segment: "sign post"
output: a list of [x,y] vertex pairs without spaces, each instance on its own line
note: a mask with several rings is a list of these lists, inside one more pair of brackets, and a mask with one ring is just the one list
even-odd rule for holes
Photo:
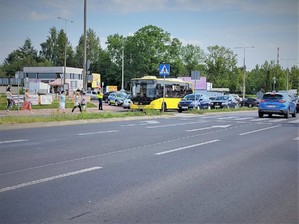
[[161,77],[162,75],[164,80],[163,83],[163,96],[162,111],[163,113],[165,110],[165,76],[169,76],[170,72],[170,64],[160,64],[159,69],[159,74]]
[[196,104],[196,82],[197,78],[199,81],[200,77],[200,71],[194,70],[192,71],[191,72],[191,80],[195,80],[194,85],[194,108]]

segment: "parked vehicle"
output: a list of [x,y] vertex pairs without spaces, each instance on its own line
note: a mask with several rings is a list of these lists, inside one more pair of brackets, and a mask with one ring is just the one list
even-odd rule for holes
[[201,95],[199,94],[189,94],[182,98],[181,100],[178,104],[178,111],[180,114],[183,110],[184,111],[192,109],[200,109],[200,103]]
[[265,93],[263,97],[260,101],[258,109],[258,115],[261,119],[265,113],[270,117],[274,114],[282,115],[286,118],[288,118],[290,113],[291,115],[292,113],[292,117],[296,117],[296,104],[295,99],[291,97],[288,93],[284,93],[268,92],[270,93]]
[[299,113],[299,96],[297,96],[296,105],[296,112]]
[[209,98],[209,97],[203,95],[202,97],[201,95],[200,104],[200,109],[211,109],[211,102],[212,102]]
[[255,98],[247,98],[243,100],[240,102],[241,107],[242,106],[249,107],[257,107],[259,104],[259,100]]
[[108,104],[110,105],[114,104],[113,105],[117,106],[122,105],[127,95],[125,92],[112,92],[114,93],[110,93],[110,95],[108,97]]
[[109,103],[108,102],[108,98],[111,93],[116,92],[114,91],[110,91],[103,94],[103,102]]
[[86,96],[89,96],[90,98],[90,100],[97,100],[98,98],[97,92],[94,90],[89,90],[91,91],[86,91]]
[[126,109],[130,109],[131,97],[131,96],[129,93],[124,100],[123,104],[123,108]]
[[221,96],[216,96],[216,97],[211,103],[211,109],[228,108],[236,108],[238,107],[238,103],[235,98],[231,95],[219,95]]

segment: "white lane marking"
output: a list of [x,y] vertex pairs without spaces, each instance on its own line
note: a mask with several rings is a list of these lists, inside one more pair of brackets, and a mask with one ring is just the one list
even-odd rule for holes
[[195,129],[185,130],[188,132],[192,132],[197,131],[210,129],[217,128],[226,128],[232,125],[217,125],[215,126],[206,127],[202,128]]
[[253,119],[250,117],[243,117],[239,118],[233,119],[237,121],[246,120]]
[[277,123],[285,121],[285,119],[274,119],[268,122],[272,123]]
[[4,141],[0,141],[0,144],[14,143],[21,142],[25,142],[30,140],[22,139],[18,139],[20,140],[12,140]]
[[205,142],[192,145],[187,146],[174,149],[170,150],[157,153],[154,154],[156,155],[161,155],[174,152],[180,151],[185,149],[192,148],[199,146],[208,144],[220,141],[221,140],[216,140],[218,139],[214,140],[213,140]]
[[82,133],[81,133],[76,134],[80,136],[91,135],[100,134],[109,133],[120,132],[117,130],[110,130],[106,131],[102,131],[96,132]]
[[241,133],[238,135],[242,135],[240,136],[250,134],[262,131],[275,128],[282,126],[280,125],[275,125],[277,126],[272,126],[265,128],[255,130],[247,132]]
[[223,120],[237,118],[235,117],[221,117],[216,119],[220,120]]
[[81,174],[87,172],[93,171],[96,170],[103,168],[101,167],[96,166],[94,167],[93,167],[76,171],[63,174],[46,178],[37,180],[24,183],[8,187],[7,187],[0,189],[0,193],[2,193],[8,191],[15,190],[19,188],[21,188],[46,182],[51,181],[57,179],[66,177]]
[[198,122],[188,122],[184,123],[172,124],[164,125],[150,126],[145,128],[156,128],[169,127],[178,126],[187,125],[201,123],[206,123],[206,121],[200,121]]
[[142,122],[135,124],[137,123],[133,124],[121,125],[123,127],[129,127],[142,125],[153,124],[157,124],[161,122],[154,120],[150,120],[148,121],[140,121]]
[[292,140],[294,140],[299,141],[299,137],[297,137]]
[[287,123],[299,123],[299,119],[295,119],[297,120],[290,121]]

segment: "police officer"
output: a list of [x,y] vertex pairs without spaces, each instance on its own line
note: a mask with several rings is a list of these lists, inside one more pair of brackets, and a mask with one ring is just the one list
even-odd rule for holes
[[103,93],[99,90],[97,93],[99,104],[99,110],[103,110],[102,103],[103,97]]

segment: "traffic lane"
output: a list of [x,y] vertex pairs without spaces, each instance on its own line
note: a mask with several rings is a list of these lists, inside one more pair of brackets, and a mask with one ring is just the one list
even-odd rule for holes
[[[242,144],[241,138],[235,145],[224,146],[220,141],[212,145],[215,147],[201,146],[199,150],[188,150],[171,153],[160,156],[149,156],[120,163],[106,166],[99,172],[73,177],[54,183],[50,182],[44,187],[51,192],[42,195],[52,195],[51,189],[57,194],[53,196],[58,207],[54,207],[50,197],[43,196],[44,202],[39,201],[39,194],[34,198],[25,197],[33,205],[39,204],[43,208],[35,208],[39,217],[33,220],[50,220],[56,222],[106,222],[110,223],[121,222],[135,223],[140,222],[214,222],[221,220],[228,222],[257,222],[262,220],[272,222],[276,220],[293,221],[296,207],[294,193],[296,196],[296,163],[289,163],[288,158],[294,160],[295,147],[281,150],[286,142],[282,142],[282,145],[272,144],[265,146],[241,149],[238,144]],[[21,209],[21,213],[30,220],[32,210]],[[235,151],[230,151],[225,155],[220,156],[215,152],[224,151],[228,148],[233,148]],[[21,206],[25,201],[24,196],[19,195]],[[50,211],[46,215],[44,209]],[[38,192],[39,186],[34,186]],[[70,209],[69,204],[75,205]]]
[[[29,143],[18,143],[23,144],[21,148],[24,154],[17,156],[17,153],[13,153],[9,152],[5,153],[2,152],[2,172],[6,173],[29,169],[36,167],[46,167],[50,164],[64,166],[64,163],[74,163],[81,160],[87,160],[90,158],[117,153],[150,149],[162,145],[166,146],[164,151],[173,150],[171,145],[176,144],[176,151],[187,146],[191,148],[203,144],[210,144],[210,141],[217,141],[217,134],[222,131],[229,133],[239,127],[251,126],[251,124],[243,124],[236,126],[228,126],[228,128],[214,128],[220,126],[214,125],[202,124],[202,128],[197,126],[196,129],[187,124],[186,131],[191,130],[202,130],[190,134],[184,131],[179,123],[181,133],[172,128],[168,128],[168,124],[143,127],[126,128],[126,131],[119,132],[99,131],[95,134],[86,136],[84,132],[77,133],[77,135],[84,134],[78,138],[73,136],[68,136],[68,142],[63,141],[57,139],[46,141],[46,146],[44,141],[40,143],[30,141]],[[252,144],[250,141],[246,143],[246,137],[243,142],[245,145]],[[214,138],[203,138],[203,136],[209,136],[210,134]],[[154,128],[154,133],[150,130]],[[291,134],[286,133],[287,137]],[[102,135],[102,138],[97,137]],[[169,134],[170,137],[165,136]],[[57,145],[50,145],[54,143]],[[245,129],[243,133],[247,131]],[[226,125],[221,126],[226,127]]]
[[[97,220],[106,221],[111,223],[124,221],[129,223],[146,222],[166,222],[170,223],[179,222],[189,223],[194,222],[237,222],[242,223],[255,222],[264,222],[268,223],[281,222],[296,223],[298,205],[296,201],[297,190],[296,179],[297,172],[296,151],[296,145],[292,144],[286,151],[285,146],[289,141],[282,141],[278,140],[272,144],[266,139],[266,144],[259,142],[260,146],[246,149],[240,148],[243,139],[239,139],[234,146],[229,143],[227,147],[219,142],[212,145],[214,147],[201,147],[203,150],[188,150],[162,156],[141,173],[146,163],[144,162],[130,173],[130,177],[137,176],[148,177],[156,176],[151,181],[121,192],[117,195],[113,194],[110,199],[101,200],[93,206],[91,212],[78,220],[90,222]],[[230,151],[226,156],[215,156],[215,150],[225,152],[227,148],[233,148],[234,152]],[[159,170],[156,175],[163,173],[160,177],[155,175],[151,171],[159,166]]]

